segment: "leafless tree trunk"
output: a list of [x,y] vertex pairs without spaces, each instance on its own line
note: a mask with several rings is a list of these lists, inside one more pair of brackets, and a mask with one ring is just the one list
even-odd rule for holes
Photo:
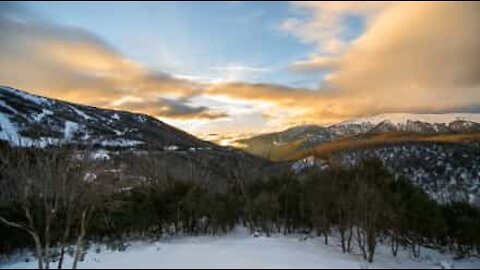
[[347,252],[351,252],[353,233],[353,228],[350,224],[348,232],[347,247]]
[[370,228],[369,228],[367,232],[367,239],[368,257],[368,262],[373,262],[374,254],[375,254],[376,242],[376,233],[374,229]]
[[325,245],[328,245],[328,230],[329,229],[325,228],[323,230],[324,237],[324,241]]
[[347,252],[346,241],[347,241],[346,236],[346,229],[342,226],[339,227],[340,238],[341,242],[342,250],[343,253]]
[[68,205],[65,207],[67,212],[66,215],[65,225],[63,234],[60,245],[60,255],[57,267],[57,269],[62,269],[64,260],[66,244],[70,236],[71,225],[72,219],[72,215],[71,202],[68,202]]
[[[60,244],[60,258],[57,268],[61,269],[63,265],[65,247],[69,239],[72,221],[81,214],[82,209],[89,209],[99,197],[95,191],[101,187],[88,188],[93,184],[83,181],[88,168],[85,164],[85,160],[77,158],[74,152],[67,149],[13,149],[7,156],[1,157],[2,163],[2,185],[2,190],[8,190],[8,194],[0,194],[6,202],[19,203],[24,212],[26,222],[16,221],[10,221],[0,216],[0,222],[8,226],[26,231],[34,240],[39,269],[50,269],[52,242],[57,240]],[[64,226],[62,237],[58,240],[53,238],[58,234],[52,232],[53,228]],[[81,230],[82,234],[81,240],[85,235],[85,230]],[[64,214],[65,220],[61,219],[60,212]],[[86,219],[82,221],[85,227]],[[103,189],[100,193],[107,193]]]
[[85,209],[82,213],[80,224],[80,230],[78,238],[77,237],[76,249],[73,262],[72,269],[77,269],[78,262],[81,254],[82,254],[83,250],[83,240],[86,234],[86,229],[87,215],[88,209]]
[[29,226],[25,225],[15,222],[9,221],[2,217],[0,217],[0,221],[7,226],[14,228],[15,228],[26,231],[27,233],[31,235],[35,243],[37,260],[38,264],[38,269],[43,269],[43,255],[42,246],[39,235],[34,229]]
[[392,237],[391,242],[391,246],[392,254],[395,258],[397,256],[398,252],[399,245],[399,241],[397,236],[395,232],[394,235]]
[[365,247],[365,239],[364,235],[362,231],[359,227],[356,228],[357,236],[357,243],[359,247],[362,252],[363,256],[365,260],[367,259],[367,255]]
[[67,224],[66,224],[64,233],[62,239],[60,249],[60,255],[58,264],[57,269],[62,269],[64,260],[66,244],[70,235],[70,227],[71,225],[69,221],[67,221]]

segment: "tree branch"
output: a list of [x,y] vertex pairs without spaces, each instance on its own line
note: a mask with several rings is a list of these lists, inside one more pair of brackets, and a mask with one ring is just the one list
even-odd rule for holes
[[7,226],[20,229],[28,231],[28,228],[26,226],[19,223],[9,221],[4,218],[0,216],[0,221],[6,225]]

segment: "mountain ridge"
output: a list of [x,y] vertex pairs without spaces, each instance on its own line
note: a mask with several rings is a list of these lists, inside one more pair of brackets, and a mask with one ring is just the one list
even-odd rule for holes
[[[295,151],[309,149],[313,147],[340,139],[355,136],[365,136],[371,134],[384,134],[388,133],[403,134],[406,136],[415,135],[423,136],[430,135],[453,134],[468,134],[480,132],[480,114],[463,114],[459,113],[449,114],[382,114],[375,116],[354,119],[324,126],[316,125],[307,125],[292,127],[283,131],[263,134],[236,141],[238,145],[242,146],[244,150],[257,155],[275,160],[289,160],[288,156],[292,155]],[[277,155],[270,156],[277,151]],[[431,122],[423,122],[427,120]]]
[[164,177],[184,181],[195,181],[204,184],[217,191],[227,191],[232,181],[252,181],[288,170],[288,166],[273,164],[269,161],[238,149],[221,146],[199,139],[194,136],[147,115],[82,105],[30,94],[10,87],[0,86],[0,147],[26,147],[43,148],[68,146],[100,163],[102,171],[97,173],[124,180],[125,189],[141,184],[131,171],[154,169],[163,172]]
[[64,143],[93,144],[102,145],[106,147],[150,147],[157,148],[173,146],[184,147],[218,147],[212,143],[201,140],[185,132],[147,115],[119,110],[105,109],[48,98],[28,93],[21,90],[6,86],[0,86],[0,140],[8,141],[14,145],[37,145],[43,147],[54,144]]

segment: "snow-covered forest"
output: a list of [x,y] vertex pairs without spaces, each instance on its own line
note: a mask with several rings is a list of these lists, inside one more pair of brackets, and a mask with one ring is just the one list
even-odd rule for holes
[[[308,268],[338,266],[355,267],[450,267],[455,264],[478,267],[480,242],[480,212],[467,203],[457,202],[439,204],[408,179],[392,175],[378,160],[366,160],[351,168],[333,168],[296,174],[292,173],[268,179],[246,180],[245,167],[233,168],[226,192],[209,188],[209,182],[181,181],[170,177],[159,171],[154,160],[137,164],[137,169],[133,171],[139,184],[128,188],[122,187],[120,179],[100,173],[102,162],[68,148],[34,149],[3,146],[0,156],[1,165],[0,242],[1,264],[7,267],[52,268],[143,267],[151,268],[174,267],[303,267]],[[234,263],[226,264],[232,258]]]

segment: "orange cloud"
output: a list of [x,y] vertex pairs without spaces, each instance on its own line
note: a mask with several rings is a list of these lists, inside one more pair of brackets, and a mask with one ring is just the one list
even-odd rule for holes
[[340,38],[342,34],[346,29],[343,21],[345,17],[350,15],[373,16],[387,6],[392,5],[392,2],[378,1],[291,1],[292,5],[296,8],[301,10],[308,11],[307,15],[302,17],[293,17],[284,21],[281,28],[297,37],[303,42],[308,43],[312,43],[317,45],[316,53],[337,54],[344,51],[348,48],[348,44]]
[[[367,114],[410,111],[425,112],[464,111],[480,111],[480,34],[480,4],[475,2],[389,2],[385,3],[329,2],[300,2],[292,5],[309,11],[309,16],[285,20],[282,28],[304,42],[315,44],[317,48],[311,53],[311,57],[293,63],[292,69],[298,72],[316,72],[320,70],[329,72],[322,89],[302,89],[270,84],[232,83],[201,83],[150,70],[124,57],[96,36],[77,28],[62,27],[34,19],[12,18],[10,9],[7,17],[0,9],[0,83],[32,91],[38,94],[101,107],[130,110],[173,119],[230,119],[226,112],[193,104],[192,98],[202,96],[228,97],[224,103],[236,106],[227,99],[249,102],[256,110],[248,110],[250,115],[257,114],[271,126],[278,126],[305,123],[329,123]],[[353,42],[347,43],[340,38],[345,26],[341,18],[350,15],[363,16],[367,22],[365,32]],[[230,71],[266,72],[266,69],[239,67],[216,67]]]
[[[368,18],[367,30],[343,52],[335,55],[314,54],[311,58],[294,63],[292,68],[298,71],[330,70],[323,88],[336,92],[339,105],[356,114],[370,114],[386,112],[403,112],[407,111],[428,112],[458,111],[471,110],[480,111],[480,61],[480,37],[477,32],[480,27],[480,4],[476,2],[395,2],[375,7],[375,13],[370,13],[369,4],[357,3],[352,5],[336,3],[317,4],[313,3],[299,4],[317,14],[305,22],[306,27],[313,27],[322,33],[322,27],[316,27],[324,19],[318,19],[332,10],[336,10],[362,13]],[[316,37],[315,31],[305,32],[300,28],[298,34],[304,34],[312,40]]]
[[[179,79],[167,74],[151,71],[125,58],[97,37],[80,29],[53,25],[47,22],[29,18],[21,18],[22,14],[16,14],[10,8],[8,16],[0,12],[0,27],[2,35],[0,42],[0,83],[32,91],[38,94],[90,105],[112,108],[117,108],[118,101],[130,96],[135,96],[143,100],[156,100],[160,97],[168,96],[177,97],[190,97],[198,94],[202,86],[187,80]],[[15,16],[21,17],[12,17],[12,11]]]
[[[294,122],[301,123],[307,122],[314,123],[327,123],[340,120],[357,115],[359,112],[351,109],[354,102],[347,97],[339,96],[335,91],[318,90],[294,88],[278,85],[266,84],[257,84],[239,83],[225,83],[212,85],[204,91],[211,95],[217,95],[226,96],[233,99],[238,99],[250,101],[258,103],[266,103],[272,105],[264,111],[263,115],[268,115],[267,119],[275,119],[279,126]],[[274,117],[283,118],[279,121]]]

